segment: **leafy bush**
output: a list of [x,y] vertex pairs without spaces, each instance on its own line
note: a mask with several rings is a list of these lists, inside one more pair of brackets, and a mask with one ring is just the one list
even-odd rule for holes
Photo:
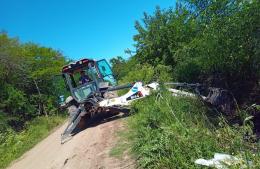
[[200,77],[202,73],[201,72],[203,71],[201,65],[195,61],[193,60],[189,60],[191,61],[183,62],[181,63],[176,66],[174,70],[174,76],[178,81],[190,83],[198,82],[200,81]]
[[31,148],[40,141],[48,135],[53,128],[64,122],[64,117],[60,116],[52,116],[48,117],[38,117],[31,121],[26,123],[26,129],[20,132],[16,132],[10,128],[5,129],[5,132],[1,132],[0,135],[0,167],[1,169],[7,167],[8,164],[14,160],[18,158],[25,152]]
[[128,72],[128,74],[121,79],[119,83],[126,83],[138,81],[143,81],[141,82],[147,83],[151,81],[153,79],[154,71],[153,67],[147,64],[142,64],[144,65],[138,64],[140,65],[136,65],[134,69]]
[[[259,29],[260,21],[260,0],[245,1],[241,0],[233,1],[226,0],[216,1],[184,0],[178,2],[175,9],[160,9],[158,6],[152,16],[145,13],[141,23],[137,21],[135,27],[138,32],[134,37],[136,49],[136,54],[127,61],[121,62],[117,68],[117,72],[124,72],[120,76],[123,83],[139,80],[146,82],[157,80],[163,82],[171,80],[194,83],[198,82],[214,87],[220,87],[230,90],[238,101],[239,106],[247,104],[259,103],[260,53]],[[245,121],[243,125],[231,125],[225,118],[216,116],[195,99],[179,98],[171,97],[168,92],[161,94],[155,95],[136,103],[132,108],[134,113],[129,123],[130,132],[129,132],[133,150],[141,167],[146,168],[198,168],[193,161],[199,158],[212,158],[215,152],[226,153],[240,157],[246,161],[250,160],[253,164],[252,168],[260,168],[260,161],[259,146],[251,130],[252,125]],[[246,113],[240,113],[240,118],[248,117]]]
[[61,84],[62,80],[60,79],[54,82],[53,76],[60,74],[61,67],[66,63],[65,59],[60,52],[53,49],[44,47],[31,43],[21,43],[18,38],[10,38],[7,33],[0,32],[0,109],[0,116],[5,117],[4,119],[0,119],[0,123],[4,124],[4,128],[12,127],[15,131],[21,130],[25,127],[25,123],[38,116],[56,114],[57,112],[57,106],[56,102],[57,98],[60,94]]
[[35,108],[30,104],[28,99],[23,91],[17,89],[11,85],[5,85],[5,89],[3,94],[5,99],[3,100],[2,105],[4,109],[4,111],[9,113],[10,116],[16,116],[21,118],[25,116],[33,116],[31,115],[35,112]]
[[120,84],[123,84],[131,82],[140,81],[144,82],[146,84],[152,81],[165,82],[171,81],[172,77],[171,73],[171,68],[167,66],[162,65],[152,66],[148,64],[138,64],[123,77],[119,81]]
[[247,103],[250,98],[252,102],[258,102],[251,95],[259,95],[259,91],[260,67],[260,58],[259,56],[260,48],[259,34],[260,14],[259,10],[260,6],[260,1],[256,0],[248,1],[237,0],[232,2],[228,0],[216,1],[211,0],[205,1],[196,1],[185,0],[177,3],[175,9],[160,9],[158,6],[152,16],[145,13],[141,23],[136,21],[136,28],[139,33],[133,37],[136,42],[136,53],[133,57],[138,61],[137,64],[148,64],[155,67],[159,64],[170,66],[173,71],[172,76],[175,80],[183,82],[204,83],[210,86],[221,87],[230,90],[241,104]]
[[[133,105],[133,116],[130,117],[129,124],[129,139],[132,144],[132,149],[138,161],[138,164],[143,168],[200,168],[193,162],[199,158],[204,158],[208,159],[212,158],[215,152],[231,154],[243,158],[245,161],[250,160],[253,164],[252,168],[260,168],[260,157],[258,143],[244,140],[246,135],[253,139],[250,125],[245,123],[244,126],[230,126],[223,118],[219,118],[207,110],[197,99],[193,98],[172,97],[169,93],[162,92],[164,93],[156,93],[152,96]],[[216,126],[212,124],[219,124]]]

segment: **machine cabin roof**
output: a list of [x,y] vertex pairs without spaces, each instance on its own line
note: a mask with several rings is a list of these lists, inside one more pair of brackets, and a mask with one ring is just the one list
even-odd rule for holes
[[81,59],[81,60],[71,63],[67,65],[62,68],[62,73],[68,73],[73,74],[75,72],[79,71],[83,68],[86,68],[87,67],[89,63],[94,63],[95,61],[91,59]]

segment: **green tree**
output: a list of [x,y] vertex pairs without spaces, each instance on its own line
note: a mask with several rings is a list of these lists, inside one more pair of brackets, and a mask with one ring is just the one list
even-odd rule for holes
[[57,110],[56,105],[57,89],[60,83],[53,83],[53,77],[58,74],[60,74],[61,67],[67,62],[59,51],[31,43],[20,43],[18,38],[12,38],[8,37],[7,33],[0,33],[0,92],[1,90],[0,97],[1,102],[0,105],[0,111],[11,117],[15,121],[19,121],[23,123],[30,119],[43,114],[45,115],[50,114]]

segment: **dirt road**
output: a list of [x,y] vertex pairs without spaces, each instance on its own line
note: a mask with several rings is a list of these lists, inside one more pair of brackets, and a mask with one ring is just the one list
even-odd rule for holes
[[100,124],[96,124],[84,130],[77,134],[69,141],[64,144],[60,145],[60,137],[62,132],[66,126],[66,124],[59,128],[48,137],[41,142],[32,149],[26,153],[19,159],[14,162],[8,169],[109,169],[134,168],[132,160],[126,155],[121,159],[117,159],[109,155],[110,151],[116,144],[118,140],[116,132],[123,128],[123,118],[115,118],[117,119],[109,120]]

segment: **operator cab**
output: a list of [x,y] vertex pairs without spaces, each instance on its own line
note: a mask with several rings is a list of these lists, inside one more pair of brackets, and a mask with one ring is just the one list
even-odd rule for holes
[[[102,91],[104,91],[108,88],[116,85],[116,81],[114,77],[110,66],[106,60],[104,59],[97,61],[95,61],[91,59],[83,59],[76,62],[67,65],[62,68],[62,75],[64,79],[65,83],[73,98],[78,102],[84,102],[91,95],[98,93],[102,94]],[[82,76],[86,76],[85,77],[84,83],[82,83]]]

